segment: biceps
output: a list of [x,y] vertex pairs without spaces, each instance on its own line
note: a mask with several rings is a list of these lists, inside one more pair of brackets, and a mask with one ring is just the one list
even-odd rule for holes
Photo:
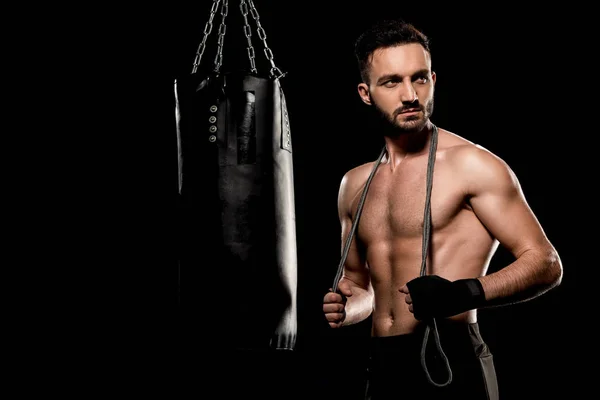
[[471,200],[471,204],[476,215],[488,230],[501,244],[515,255],[519,254],[544,242],[545,236],[537,219],[521,193],[516,188],[500,193],[487,193],[475,196]]

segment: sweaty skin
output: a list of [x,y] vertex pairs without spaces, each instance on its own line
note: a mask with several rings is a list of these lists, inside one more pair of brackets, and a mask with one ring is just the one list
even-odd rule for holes
[[[388,152],[382,161],[370,185],[358,228],[347,258],[339,285],[340,294],[331,292],[325,295],[323,309],[330,326],[335,328],[360,322],[372,314],[372,336],[383,336],[403,334],[414,331],[419,322],[413,316],[410,295],[405,283],[419,276],[421,266],[423,225],[426,193],[426,177],[430,136],[433,127],[429,121],[435,80],[428,53],[418,44],[408,44],[375,51],[371,63],[370,84],[359,84],[359,92],[365,104],[374,105],[394,124],[406,130],[395,136],[384,136]],[[562,278],[562,267],[557,254],[528,205],[515,175],[504,161],[487,150],[441,127],[439,132],[431,198],[432,229],[427,274],[435,274],[452,281],[465,278],[479,278],[490,306],[529,300],[557,285]],[[352,169],[345,174],[339,187],[338,208],[343,244],[350,230],[360,197],[375,162],[371,162]],[[511,252],[515,261],[496,272],[486,275],[490,261],[500,243]],[[471,322],[477,322],[476,309],[449,318]],[[416,112],[408,113],[399,112],[416,108]]]

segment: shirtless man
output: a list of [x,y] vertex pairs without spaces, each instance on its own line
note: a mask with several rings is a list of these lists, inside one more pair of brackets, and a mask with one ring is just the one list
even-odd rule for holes
[[[515,175],[504,161],[489,151],[453,133],[435,126],[431,121],[436,76],[432,69],[428,38],[412,26],[401,21],[384,21],[361,35],[355,48],[362,79],[357,89],[363,102],[374,107],[387,124],[383,130],[386,149],[370,184],[356,233],[349,250],[337,288],[324,295],[323,312],[332,329],[355,324],[372,315],[370,357],[366,399],[413,398],[499,399],[498,388],[491,353],[482,338],[477,323],[477,309],[529,300],[560,284],[562,277],[562,265],[559,257],[527,203]],[[339,190],[338,207],[344,244],[349,234],[361,196],[375,161],[352,169],[344,175]],[[435,159],[430,199],[431,231],[425,267],[421,272],[427,174],[430,148],[435,144]],[[496,272],[487,274],[489,263],[499,244],[514,254],[514,261]],[[424,343],[428,343],[423,358],[421,352]],[[441,345],[441,350],[434,345],[437,340]]]

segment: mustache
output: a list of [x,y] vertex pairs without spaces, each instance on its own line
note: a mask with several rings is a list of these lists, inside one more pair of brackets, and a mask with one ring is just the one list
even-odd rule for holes
[[393,116],[394,118],[398,116],[400,114],[408,110],[415,110],[422,111],[422,107],[417,103],[415,104],[408,104],[401,107],[397,109],[393,112]]

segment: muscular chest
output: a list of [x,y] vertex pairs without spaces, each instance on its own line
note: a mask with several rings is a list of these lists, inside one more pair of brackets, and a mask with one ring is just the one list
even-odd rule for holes
[[[374,238],[380,240],[384,238],[413,237],[422,235],[425,209],[427,181],[426,172],[426,163],[414,161],[398,167],[394,172],[386,165],[381,165],[377,173],[371,183],[363,209],[357,235],[364,241]],[[439,229],[450,224],[454,217],[464,206],[464,196],[459,183],[452,179],[451,171],[447,170],[442,162],[436,164],[433,177],[433,183],[431,193],[431,204],[432,222],[434,229]],[[355,214],[360,196],[359,195],[352,206]]]

